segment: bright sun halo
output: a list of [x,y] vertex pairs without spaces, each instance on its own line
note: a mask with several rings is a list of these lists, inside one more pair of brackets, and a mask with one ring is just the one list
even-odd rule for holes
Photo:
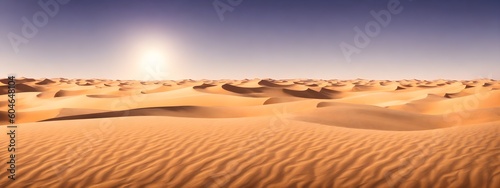
[[157,50],[149,50],[143,55],[142,64],[146,66],[155,66],[153,67],[159,66],[165,63],[165,59],[164,54]]

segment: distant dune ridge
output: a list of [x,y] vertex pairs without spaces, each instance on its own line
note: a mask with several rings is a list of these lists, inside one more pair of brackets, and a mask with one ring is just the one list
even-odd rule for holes
[[[44,79],[18,78],[17,83],[16,104],[18,131],[18,180],[12,181],[7,180],[8,172],[4,170],[0,173],[0,187],[263,187],[500,187],[500,81],[489,79],[465,80],[339,80],[299,79],[277,80],[272,79],[147,81],[88,79]],[[7,117],[7,80],[0,81],[0,117]],[[0,118],[0,132],[6,132],[7,118]],[[8,157],[7,151],[1,148],[0,157]],[[2,135],[1,140],[5,144],[8,138]]]

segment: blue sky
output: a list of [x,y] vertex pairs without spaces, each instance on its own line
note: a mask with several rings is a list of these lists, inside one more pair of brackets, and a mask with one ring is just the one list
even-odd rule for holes
[[[232,5],[227,0],[174,0],[166,1],[154,0],[92,1],[72,0],[64,4],[55,0],[27,1],[5,0],[0,2],[0,59],[2,66],[0,73],[6,76],[11,73],[26,77],[49,77],[128,79],[143,79],[151,67],[165,79],[186,79],[303,78],[342,79],[360,78],[375,79],[471,79],[488,77],[500,80],[500,8],[500,1],[486,0],[437,1],[409,0],[394,1],[354,0],[321,1],[317,0],[242,0],[240,4]],[[365,25],[377,23],[379,27],[375,34],[364,47],[356,46],[356,26],[366,34]],[[391,10],[387,6],[398,4],[399,13],[391,15],[391,19],[385,27],[371,14]],[[24,18],[39,30],[32,36],[25,36],[22,30],[25,25]],[[349,44],[357,49],[357,53],[352,53],[348,61],[341,43]],[[50,5],[57,4],[57,12],[52,5],[47,12],[40,3]]]

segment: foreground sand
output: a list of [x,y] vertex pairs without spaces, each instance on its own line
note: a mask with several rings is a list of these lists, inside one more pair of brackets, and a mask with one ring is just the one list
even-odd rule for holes
[[[139,82],[133,81],[45,79],[32,79],[22,78],[17,81],[18,139],[18,179],[10,182],[4,169],[0,174],[2,187],[304,187],[500,187],[500,82],[488,79],[465,81],[436,80],[432,81],[414,80],[389,81],[383,80],[253,80],[196,80]],[[7,109],[5,80],[0,81],[0,116],[5,118]],[[0,149],[0,155],[3,160],[8,156],[7,149]],[[7,119],[2,117],[0,125],[7,125]],[[2,143],[7,143],[7,136],[1,136]],[[0,132],[7,131],[5,126],[0,126]]]

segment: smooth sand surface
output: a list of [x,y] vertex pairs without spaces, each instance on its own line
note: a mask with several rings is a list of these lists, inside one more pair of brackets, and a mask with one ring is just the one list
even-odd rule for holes
[[[148,81],[84,79],[41,79],[19,78],[17,82],[16,106],[18,127],[17,150],[17,180],[9,181],[6,169],[0,172],[0,187],[496,187],[500,187],[500,81],[488,79],[468,80],[333,80],[301,79],[279,80],[268,79]],[[5,79],[0,81],[0,132],[7,132],[7,88]],[[6,148],[0,150],[0,156],[6,162],[9,154]],[[7,136],[1,136],[2,143],[8,143]]]

